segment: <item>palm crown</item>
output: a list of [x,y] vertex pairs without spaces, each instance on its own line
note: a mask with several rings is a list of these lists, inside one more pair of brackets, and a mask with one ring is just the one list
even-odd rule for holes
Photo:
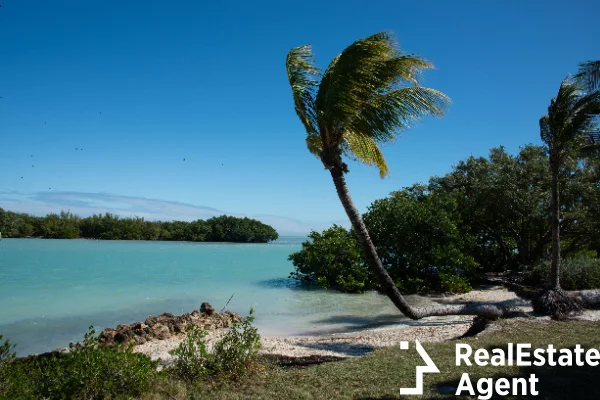
[[418,85],[419,72],[433,66],[422,58],[401,53],[391,36],[384,32],[354,42],[333,60],[323,73],[315,66],[310,45],[293,48],[287,56],[286,64],[288,76],[292,89],[296,111],[307,132],[306,142],[309,151],[320,158],[327,169],[340,168],[344,172],[348,172],[346,164],[341,161],[342,154],[379,169],[381,178],[388,174],[389,170],[379,145],[394,140],[399,132],[424,115],[441,115],[450,98],[438,91]]
[[596,117],[600,112],[600,91],[585,92],[578,82],[567,77],[561,84],[557,96],[552,99],[547,114],[540,119],[540,132],[541,138],[548,146],[551,163],[560,163],[565,156],[575,151],[586,151],[598,149],[598,140],[596,130],[598,121]]

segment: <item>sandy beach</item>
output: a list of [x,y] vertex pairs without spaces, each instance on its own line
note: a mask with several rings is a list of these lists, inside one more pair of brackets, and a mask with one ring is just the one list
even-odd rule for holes
[[[398,345],[401,340],[428,342],[438,342],[456,338],[464,334],[471,325],[473,316],[448,316],[446,317],[429,317],[418,321],[404,320],[399,323],[375,327],[367,325],[362,329],[354,330],[350,332],[309,336],[262,336],[262,353],[292,357],[318,356],[341,357],[352,357],[361,356],[377,349]],[[429,297],[430,301],[440,303],[453,302],[499,302],[525,313],[532,313],[529,301],[519,298],[515,293],[500,286],[495,286],[480,290],[475,290],[463,295]],[[163,364],[168,364],[173,360],[169,352],[182,341],[182,336],[163,340],[152,341],[136,347],[135,351],[149,355],[154,359],[161,359]],[[600,311],[586,311],[577,318],[592,320],[600,319]],[[208,338],[209,349],[226,330],[222,329],[210,334]],[[547,319],[549,317],[535,317]]]

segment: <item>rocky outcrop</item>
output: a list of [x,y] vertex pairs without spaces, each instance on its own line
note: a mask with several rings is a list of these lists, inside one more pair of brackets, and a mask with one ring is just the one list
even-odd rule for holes
[[229,327],[232,323],[240,320],[240,316],[236,313],[227,311],[223,313],[217,313],[209,303],[202,303],[200,311],[197,310],[178,316],[168,313],[157,316],[150,316],[143,322],[138,322],[131,324],[123,324],[119,325],[115,328],[105,328],[100,335],[100,342],[107,346],[111,346],[117,343],[128,345],[132,344],[139,345],[154,340],[160,340],[167,339],[175,335],[179,335],[184,334],[190,325],[195,326],[207,331],[217,330],[216,329]]

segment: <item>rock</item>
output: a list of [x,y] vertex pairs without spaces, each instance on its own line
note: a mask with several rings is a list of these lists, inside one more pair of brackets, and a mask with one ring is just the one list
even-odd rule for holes
[[200,311],[194,310],[190,313],[186,313],[180,316],[177,316],[167,312],[157,316],[148,316],[144,322],[136,322],[129,325],[125,324],[121,324],[114,328],[106,328],[100,335],[99,341],[104,345],[111,346],[120,343],[126,346],[132,344],[138,345],[154,340],[162,340],[167,339],[175,335],[183,335],[188,329],[188,325],[192,324],[206,330],[212,330],[229,327],[232,323],[241,320],[240,316],[235,313],[227,311],[222,314],[215,311],[213,307],[208,303],[202,303]]
[[209,303],[205,302],[203,303],[202,303],[200,308],[200,312],[210,316],[211,315],[216,311],[214,309]]
[[156,325],[152,327],[151,334],[154,337],[160,340],[169,338],[171,335],[169,328],[167,326],[160,324],[156,324]]

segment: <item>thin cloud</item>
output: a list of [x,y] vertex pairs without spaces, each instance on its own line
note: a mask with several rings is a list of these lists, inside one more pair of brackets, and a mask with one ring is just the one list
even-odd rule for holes
[[308,222],[286,217],[265,214],[251,215],[235,212],[228,212],[211,207],[194,205],[180,202],[129,196],[124,196],[107,193],[92,193],[68,191],[60,192],[41,192],[30,194],[14,192],[0,192],[0,206],[4,209],[36,215],[45,215],[49,213],[56,213],[62,210],[69,210],[73,213],[85,217],[98,213],[103,214],[107,212],[124,217],[136,216],[151,220],[161,220],[165,221],[178,220],[190,221],[198,219],[207,219],[225,214],[240,217],[247,217],[257,219],[272,226],[282,235],[304,235],[313,230],[321,231],[335,223],[346,227],[350,224],[346,221],[314,221]]

